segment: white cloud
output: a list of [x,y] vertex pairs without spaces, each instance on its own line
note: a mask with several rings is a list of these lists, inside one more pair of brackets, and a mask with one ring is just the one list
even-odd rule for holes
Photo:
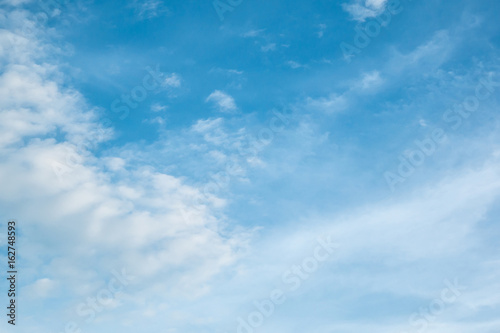
[[261,51],[265,52],[274,51],[276,50],[276,44],[274,43],[271,43],[267,44],[263,46],[261,46]]
[[379,72],[377,71],[371,71],[373,72],[365,73],[363,76],[360,83],[360,88],[363,90],[369,90],[374,89],[380,86],[383,82]]
[[179,75],[175,73],[172,73],[164,78],[162,85],[165,87],[170,87],[177,88],[181,86],[181,80]]
[[365,4],[366,6],[371,8],[378,9],[384,8],[388,0],[366,0]]
[[55,293],[57,290],[58,283],[51,279],[47,278],[43,278],[35,281],[34,283],[23,288],[23,292],[31,298],[46,298],[52,296],[52,297],[57,296]]
[[165,125],[165,124],[167,121],[165,117],[158,116],[158,117],[151,118],[145,119],[144,118],[143,123],[156,124],[160,125],[161,126]]
[[[2,68],[0,79],[0,152],[3,157],[0,162],[0,208],[9,215],[14,216],[23,224],[23,235],[30,245],[23,249],[23,257],[27,270],[24,281],[33,297],[48,297],[55,288],[66,292],[54,296],[58,300],[50,311],[64,310],[68,301],[92,295],[98,285],[112,269],[124,267],[149,283],[134,287],[138,298],[175,292],[180,296],[200,295],[210,289],[209,281],[223,268],[235,262],[239,249],[246,240],[237,233],[226,229],[218,212],[225,202],[214,196],[204,196],[199,188],[187,185],[180,179],[154,169],[146,163],[131,165],[126,157],[109,156],[100,159],[93,155],[92,148],[110,137],[110,130],[103,129],[95,112],[77,91],[65,87],[65,74],[58,70],[58,63],[51,50],[29,36],[18,36],[6,30],[0,30],[0,39],[4,40],[0,53]],[[168,86],[180,86],[179,76],[173,75],[165,79]],[[18,17],[3,13],[8,24],[15,25]],[[43,61],[39,61],[40,49],[46,51]],[[25,202],[30,202],[30,209],[25,209]],[[43,311],[32,314],[43,316]],[[38,30],[36,36],[44,33]]]
[[[108,131],[96,136],[100,127],[97,115],[78,92],[64,87],[64,75],[57,70],[57,61],[51,57],[38,62],[39,50],[46,48],[27,37],[6,35],[1,31],[2,45],[0,56],[3,71],[0,77],[0,148],[0,209],[18,218],[23,227],[24,249],[26,294],[36,298],[63,297],[49,307],[51,313],[63,313],[68,303],[95,295],[111,269],[122,266],[137,275],[141,283],[131,286],[124,297],[127,306],[101,317],[104,321],[138,325],[161,314],[172,327],[182,327],[186,322],[214,326],[220,321],[236,318],[247,299],[249,304],[280,281],[281,267],[307,253],[307,240],[329,233],[341,242],[340,265],[324,267],[291,301],[298,311],[320,305],[326,309],[359,310],[360,299],[370,294],[387,294],[422,303],[423,298],[432,297],[432,280],[462,271],[471,289],[448,316],[436,322],[429,332],[462,332],[495,331],[500,323],[486,318],[478,322],[466,322],[477,312],[500,305],[500,298],[490,291],[498,289],[498,261],[483,257],[484,232],[479,226],[500,195],[500,175],[498,155],[458,172],[448,170],[444,180],[416,187],[391,200],[383,200],[351,210],[330,212],[321,216],[309,216],[289,229],[277,227],[240,262],[252,233],[228,229],[228,219],[220,210],[227,202],[221,197],[203,195],[203,188],[153,167],[149,160],[145,163],[109,152],[101,160],[79,145],[89,138],[97,143],[109,137]],[[179,149],[196,146],[219,165],[231,161],[248,130],[243,126],[227,132],[224,118],[197,120],[185,133],[202,136],[204,142],[190,141]],[[388,71],[363,72],[342,94],[331,93],[322,98],[306,99],[307,106],[329,112],[344,109],[360,94],[367,94],[385,84]],[[400,332],[408,329],[407,316],[396,311],[381,323],[358,324],[340,319],[333,324],[313,321],[317,332],[344,331]],[[234,98],[217,89],[206,99],[221,109],[236,109]],[[439,48],[427,45],[403,57],[405,61],[418,63],[439,53]],[[303,122],[298,126],[296,147],[316,136],[317,128]],[[296,324],[285,310],[286,322],[277,311],[269,329],[279,333]],[[30,302],[23,309],[41,324],[44,308],[29,312]],[[53,160],[63,164],[63,174],[57,177],[52,167]],[[287,146],[284,161],[289,165],[295,152]],[[180,87],[180,79],[170,76],[167,86]],[[130,148],[129,155],[141,155],[141,149]],[[240,164],[237,173],[244,176],[246,165]],[[265,164],[255,157],[249,164]],[[210,297],[202,297],[213,289],[218,288]],[[65,290],[65,295],[52,294],[57,290]],[[305,147],[309,158],[313,150]],[[163,324],[158,316],[153,322]]]
[[116,157],[107,157],[109,158],[104,158],[103,160],[108,168],[113,171],[116,171],[123,170],[126,164],[126,162],[124,159]]
[[219,90],[216,90],[210,94],[206,99],[206,102],[213,102],[217,107],[220,112],[228,113],[233,112],[237,109],[237,107],[233,97],[224,92]]
[[326,24],[320,24],[318,25],[319,31],[317,33],[318,38],[322,38],[327,27]]
[[307,66],[305,65],[304,65],[292,60],[289,61],[288,60],[286,64],[293,69],[304,68]]
[[135,9],[136,14],[140,20],[151,19],[155,17],[161,16],[169,13],[169,10],[164,6],[163,1],[157,0],[135,0],[129,5]]
[[215,68],[211,68],[213,69],[210,69],[209,73],[215,73],[224,74],[228,76],[235,75],[242,75],[244,72],[240,70],[232,69]]
[[0,0],[0,4],[4,4],[13,6],[17,6],[29,3],[33,1],[34,0],[2,0],[1,2]]
[[168,107],[167,105],[163,105],[158,103],[155,103],[151,105],[151,111],[156,112],[160,112],[164,111],[168,109]]
[[329,114],[345,110],[362,94],[367,94],[375,92],[379,87],[383,85],[384,81],[379,72],[377,71],[373,71],[371,72],[363,73],[361,77],[351,83],[348,89],[344,92],[340,94],[338,93],[331,93],[326,97],[313,98],[309,97],[306,98],[304,105],[307,109],[315,111],[321,111]]
[[[4,41],[0,52],[0,62],[3,66],[3,73],[0,77],[0,95],[2,111],[0,115],[0,148],[15,144],[19,144],[24,138],[50,135],[58,128],[70,142],[81,141],[85,138],[92,143],[101,141],[109,137],[110,132],[101,128],[92,109],[88,107],[80,94],[75,90],[63,88],[54,80],[47,80],[46,77],[52,77],[56,78],[60,76],[55,67],[48,64],[39,65],[35,62],[48,55],[46,49],[30,36],[15,34],[7,30],[0,30],[0,39]],[[18,24],[20,14],[17,12],[12,14],[15,18],[14,24]],[[28,18],[24,18],[24,22],[29,22]]]
[[344,10],[350,14],[353,20],[361,21],[362,22],[371,17],[375,17],[379,15],[384,11],[387,0],[354,0],[349,3],[344,3],[342,6]]
[[306,101],[306,107],[310,109],[317,110],[327,113],[332,113],[342,111],[346,109],[348,105],[347,98],[343,95],[331,94],[330,96],[321,98],[315,99],[308,97]]
[[239,75],[243,74],[243,71],[233,70],[235,69],[231,69],[227,70],[229,72],[227,73]]
[[[448,31],[444,30],[439,30],[429,40],[416,48],[412,51],[406,54],[396,54],[393,61],[395,69],[401,63],[408,67],[417,67],[420,71],[424,65],[429,65],[435,67],[437,67],[445,61],[449,56],[454,47],[455,42]],[[404,66],[401,70],[405,70]]]
[[254,29],[242,34],[242,37],[247,38],[251,38],[256,37],[263,33],[266,30],[264,29]]

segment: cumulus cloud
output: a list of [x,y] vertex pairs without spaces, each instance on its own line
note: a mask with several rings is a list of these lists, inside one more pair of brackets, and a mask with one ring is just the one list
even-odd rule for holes
[[[23,259],[29,269],[43,274],[44,278],[34,278],[34,274],[24,276],[26,288],[36,298],[48,297],[55,288],[66,291],[56,296],[61,306],[69,299],[88,296],[100,283],[100,276],[107,274],[113,269],[126,268],[145,282],[134,290],[141,296],[175,292],[179,295],[191,297],[205,293],[210,289],[207,283],[223,268],[234,263],[245,236],[225,228],[218,212],[225,202],[213,196],[204,196],[199,188],[187,185],[180,179],[158,171],[146,164],[130,166],[125,158],[112,156],[100,160],[93,153],[93,149],[112,136],[112,129],[100,124],[99,116],[78,91],[64,87],[64,73],[59,71],[57,58],[32,35],[19,35],[5,29],[0,31],[0,39],[5,41],[0,54],[1,71],[0,80],[0,152],[3,157],[0,162],[0,208],[23,223],[23,235],[32,245],[23,249]],[[179,76],[173,75],[165,79],[166,84],[175,87],[180,85]],[[15,26],[17,19],[4,12],[7,22]],[[215,97],[222,107],[232,109],[232,104]],[[45,50],[44,60],[40,61],[40,49]],[[26,209],[26,202],[30,202],[30,208]]]
[[342,6],[344,10],[350,14],[353,20],[364,22],[368,18],[375,17],[379,15],[384,11],[387,0],[355,0],[349,3],[344,3]]
[[177,88],[181,86],[181,80],[179,75],[175,73],[173,73],[165,77],[162,84],[166,87],[170,87]]
[[361,89],[364,90],[369,90],[374,89],[378,87],[383,83],[383,79],[381,77],[380,72],[376,71],[371,71],[373,72],[365,73],[363,76],[359,84]]
[[206,99],[206,102],[210,102],[214,103],[214,104],[220,112],[229,113],[233,112],[238,109],[237,108],[236,104],[233,97],[224,92],[219,90],[216,90],[210,94]]

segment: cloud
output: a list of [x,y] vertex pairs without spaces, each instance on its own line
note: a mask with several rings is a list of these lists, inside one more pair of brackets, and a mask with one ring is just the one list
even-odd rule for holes
[[391,64],[394,70],[406,70],[414,68],[421,70],[426,67],[435,68],[439,67],[443,62],[447,60],[453,51],[453,50],[459,42],[459,37],[453,36],[448,30],[440,30],[435,32],[429,40],[423,43],[410,52],[404,54],[400,53],[396,53]]
[[384,11],[387,0],[355,0],[349,3],[345,3],[342,5],[343,9],[351,15],[352,19],[357,21],[364,22],[368,18],[375,17],[379,15]]
[[23,288],[23,292],[24,292],[32,298],[46,298],[51,296],[53,297],[57,295],[55,293],[57,290],[58,283],[55,281],[48,278],[43,278],[35,281],[34,283]]
[[[4,64],[0,79],[0,152],[3,157],[0,162],[0,179],[3,189],[0,194],[0,208],[23,223],[23,237],[31,244],[23,249],[23,261],[28,269],[23,279],[32,298],[42,298],[52,296],[55,300],[50,310],[65,313],[68,302],[92,295],[113,269],[126,268],[147,283],[126,292],[138,295],[136,299],[174,292],[179,297],[197,297],[210,290],[209,281],[225,267],[232,265],[238,257],[246,236],[238,240],[241,234],[225,227],[218,212],[224,205],[224,200],[202,194],[202,189],[185,184],[183,180],[157,170],[146,163],[132,164],[128,158],[109,155],[102,159],[93,154],[98,145],[111,137],[112,129],[101,124],[97,110],[89,106],[85,99],[79,92],[67,87],[65,74],[53,50],[34,38],[44,30],[30,36],[21,36],[5,29],[0,31],[0,39],[6,41],[0,55],[0,63]],[[34,321],[49,310],[36,311],[36,303],[26,302],[25,311],[34,314]],[[166,78],[166,84],[173,87],[180,86],[179,76],[173,75]],[[16,24],[19,16],[3,12],[7,24]],[[222,107],[232,107],[226,101],[217,99]],[[23,208],[25,202],[32,202],[30,210]],[[43,62],[39,50],[45,50]],[[51,295],[55,289],[65,291]]]
[[351,82],[349,87],[344,93],[331,93],[326,97],[321,97],[317,98],[307,97],[303,105],[306,109],[314,111],[320,111],[329,114],[345,110],[349,107],[353,105],[360,95],[372,93],[376,91],[383,85],[384,81],[378,71],[374,71],[370,72],[362,73],[361,77]]
[[369,90],[374,89],[380,86],[383,82],[379,72],[378,71],[374,71],[369,73],[365,73],[362,78],[360,84],[360,88],[363,90]]
[[[490,291],[499,289],[496,220],[500,185],[497,104],[494,98],[482,103],[481,111],[471,115],[459,132],[448,132],[451,141],[405,182],[394,197],[386,196],[381,169],[398,161],[398,144],[419,139],[419,132],[439,126],[440,106],[450,100],[459,100],[464,91],[474,91],[474,72],[499,72],[481,58],[477,69],[455,64],[440,66],[449,59],[457,39],[452,32],[439,32],[413,49],[401,46],[404,52],[391,48],[389,57],[348,72],[347,78],[330,65],[323,81],[311,78],[315,71],[296,71],[292,86],[304,96],[285,95],[283,99],[300,101],[289,106],[295,113],[284,121],[264,99],[258,113],[235,112],[231,117],[187,118],[188,125],[158,131],[160,138],[152,143],[134,142],[122,145],[113,141],[113,123],[101,124],[107,111],[91,106],[67,76],[67,57],[60,63],[58,46],[41,30],[32,35],[21,34],[16,25],[28,18],[1,11],[6,28],[0,31],[0,185],[0,210],[17,218],[22,229],[23,289],[20,294],[26,328],[30,332],[63,331],[66,319],[74,315],[75,306],[93,296],[113,278],[112,271],[123,267],[138,279],[124,290],[112,311],[100,313],[95,326],[87,330],[132,332],[160,325],[170,332],[236,331],[236,319],[253,312],[255,300],[262,300],[275,288],[286,288],[281,275],[293,265],[302,264],[314,248],[310,244],[320,235],[331,235],[340,246],[337,259],[326,262],[270,319],[262,329],[279,333],[300,329],[318,332],[400,332],[413,330],[408,318],[439,295],[444,279],[459,278],[468,291],[428,327],[428,332],[436,333],[497,331],[500,323],[496,318],[500,297]],[[205,100],[223,113],[239,110],[228,88],[213,91]],[[222,81],[252,72],[251,68],[228,70],[214,68],[211,79]],[[165,76],[165,91],[186,85],[191,76],[175,73]],[[151,122],[162,123],[166,106],[160,103],[145,104]],[[261,145],[254,154],[251,145],[274,128],[272,144]],[[362,3],[375,12],[383,0]],[[286,65],[296,69],[305,66],[292,61]],[[314,65],[297,53],[292,58]]]
[[318,38],[322,38],[327,27],[327,25],[325,24],[320,24],[318,25],[319,31],[317,31],[317,34]]
[[3,0],[1,1],[0,2],[2,4],[4,4],[12,6],[18,6],[26,4],[31,2],[34,0]]
[[215,104],[220,112],[229,113],[233,112],[238,109],[237,108],[236,104],[233,97],[232,97],[226,93],[219,90],[216,90],[210,94],[206,99],[205,101],[207,102],[211,102]]
[[158,103],[155,103],[151,105],[151,111],[156,112],[160,112],[164,111],[168,109],[168,107],[167,105],[163,105]]
[[35,62],[48,54],[42,45],[32,38],[15,34],[7,30],[1,30],[0,39],[4,41],[3,48],[4,52],[0,54],[0,63],[7,64],[0,78],[0,94],[2,111],[0,115],[0,128],[2,132],[0,136],[0,147],[6,147],[21,143],[23,139],[51,135],[57,128],[65,135],[67,140],[73,143],[88,138],[93,144],[102,141],[109,137],[111,133],[96,122],[97,118],[93,110],[86,104],[79,92],[72,89],[60,87],[56,81],[44,79],[59,72],[53,66],[46,64],[39,65]]
[[262,46],[261,47],[261,51],[265,52],[274,51],[276,50],[276,44],[274,43],[269,43],[269,44]]
[[250,30],[242,34],[242,37],[247,38],[253,38],[258,36],[262,34],[265,30],[266,29],[252,29],[254,30]]
[[169,13],[169,10],[164,5],[163,1],[157,0],[135,0],[129,5],[135,10],[136,14],[140,20],[152,19],[153,18],[164,15]]
[[153,124],[157,124],[161,126],[165,125],[165,124],[167,121],[165,117],[161,117],[159,116],[157,117],[145,119],[144,118],[143,123]]
[[366,0],[366,6],[372,8],[376,9],[380,9],[384,7],[388,0]]
[[162,84],[164,87],[168,87],[177,88],[181,86],[181,80],[179,75],[175,73],[172,73],[171,75],[165,76]]
[[330,96],[321,98],[315,99],[308,97],[306,101],[306,107],[310,109],[317,110],[327,113],[332,113],[341,111],[345,110],[348,106],[348,102],[346,96],[342,95],[332,94]]
[[217,68],[213,68],[211,69],[210,69],[209,73],[212,73],[223,74],[227,76],[238,75],[238,76],[243,74],[244,73],[242,70],[230,69]]
[[307,66],[299,63],[295,61],[291,60],[289,61],[287,61],[286,64],[293,69],[304,68],[308,67]]

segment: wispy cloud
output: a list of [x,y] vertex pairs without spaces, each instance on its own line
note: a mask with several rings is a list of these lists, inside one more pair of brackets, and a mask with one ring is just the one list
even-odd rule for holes
[[271,43],[261,46],[261,50],[264,52],[275,51],[276,49],[276,44],[274,43]]
[[206,102],[210,102],[214,103],[217,108],[220,112],[229,113],[233,112],[237,110],[237,107],[233,97],[224,92],[219,90],[216,90],[210,94],[206,99]]
[[[13,216],[19,221],[22,267],[20,319],[27,332],[63,332],[71,321],[90,325],[84,330],[127,333],[162,328],[169,332],[288,332],[298,329],[310,332],[415,332],[425,327],[426,333],[499,332],[500,297],[491,291],[499,289],[498,221],[500,190],[500,128],[498,90],[500,86],[496,26],[492,14],[499,6],[492,0],[485,6],[470,6],[470,1],[411,3],[412,9],[401,11],[377,34],[371,30],[372,49],[348,66],[340,60],[338,41],[357,37],[351,26],[378,16],[390,4],[383,0],[345,0],[343,7],[316,2],[289,4],[285,13],[272,6],[253,6],[245,2],[221,23],[216,14],[188,2],[172,6],[160,1],[125,1],[133,6],[117,14],[114,1],[78,2],[74,5],[92,17],[92,21],[69,24],[64,11],[45,22],[37,7],[10,0],[7,9],[0,9],[0,207],[3,221]],[[407,155],[419,166],[393,193],[385,183],[384,171],[397,169]],[[117,271],[137,278],[110,301],[109,311],[98,311],[86,302],[102,306]],[[318,238],[330,234],[338,247],[334,257],[318,262]],[[442,301],[447,281],[467,288],[452,302]],[[278,309],[271,294],[300,285]],[[446,129],[446,139],[438,146],[423,140],[437,129]],[[131,114],[124,120],[108,106],[117,99]],[[167,23],[154,18],[167,14],[166,4],[176,15]],[[418,148],[433,152],[418,160]],[[265,29],[253,29],[257,16]],[[6,229],[1,229],[0,243],[5,243]],[[278,15],[279,25],[268,23]]]
[[168,106],[157,103],[154,103],[151,107],[151,111],[156,112],[160,112],[164,111],[168,109]]
[[295,61],[291,60],[290,60],[286,62],[287,65],[293,69],[306,68],[307,66]]
[[181,80],[178,74],[174,73],[173,73],[169,75],[165,77],[164,77],[162,85],[166,87],[170,87],[177,88],[181,86]]
[[342,6],[344,10],[350,14],[353,20],[364,22],[368,18],[375,17],[381,14],[384,10],[386,4],[388,0],[354,0],[348,3],[344,3]]
[[[2,29],[0,37],[9,41],[10,54],[0,54],[2,62],[9,61],[9,66],[0,75],[1,96],[0,107],[1,126],[0,149],[5,157],[0,163],[0,180],[4,190],[0,194],[0,206],[16,216],[23,224],[23,237],[34,245],[23,250],[23,257],[32,272],[43,272],[40,277],[27,273],[24,281],[27,300],[25,311],[34,311],[37,300],[50,297],[59,302],[53,304],[51,311],[65,311],[68,300],[85,299],[96,290],[97,275],[116,267],[126,267],[142,278],[152,282],[132,303],[159,293],[166,294],[174,284],[179,295],[200,295],[208,291],[205,283],[238,257],[236,251],[243,243],[232,243],[233,232],[211,229],[220,222],[215,210],[223,201],[201,195],[200,189],[187,185],[180,179],[154,169],[147,164],[132,166],[128,158],[112,156],[99,160],[93,152],[100,142],[109,139],[109,135],[100,123],[99,117],[80,93],[63,85],[65,74],[58,69],[60,65],[49,49],[42,47],[46,52],[46,61],[38,64],[40,42]],[[170,76],[165,81],[167,85],[176,87],[180,84],[177,76]],[[32,210],[22,209],[24,200],[32,202]],[[6,15],[6,20],[18,20],[17,14]],[[91,242],[93,251],[81,251]],[[16,53],[23,53],[22,57],[7,59]],[[66,292],[60,293],[53,292],[60,289]]]
[[318,38],[322,38],[324,35],[324,33],[327,27],[326,24],[319,24],[318,27],[319,31],[318,29],[317,34]]
[[253,38],[261,35],[265,30],[266,29],[252,29],[242,34],[241,36],[245,38]]
[[156,17],[165,15],[169,13],[168,9],[161,0],[135,0],[129,5],[135,10],[137,17],[141,20],[151,19]]

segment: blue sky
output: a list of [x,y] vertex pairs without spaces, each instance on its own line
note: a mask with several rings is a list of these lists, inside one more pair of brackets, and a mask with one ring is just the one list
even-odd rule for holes
[[[18,222],[19,297],[17,328],[1,321],[2,332],[80,332],[251,333],[256,332],[373,333],[446,333],[499,332],[500,257],[498,252],[500,175],[499,115],[500,69],[500,4],[493,0],[424,1],[408,0],[276,1],[196,1],[125,0],[121,1],[1,0],[0,17],[0,245],[6,246],[6,222],[14,217]],[[4,250],[0,262],[8,262]],[[7,290],[5,278],[0,287]]]

